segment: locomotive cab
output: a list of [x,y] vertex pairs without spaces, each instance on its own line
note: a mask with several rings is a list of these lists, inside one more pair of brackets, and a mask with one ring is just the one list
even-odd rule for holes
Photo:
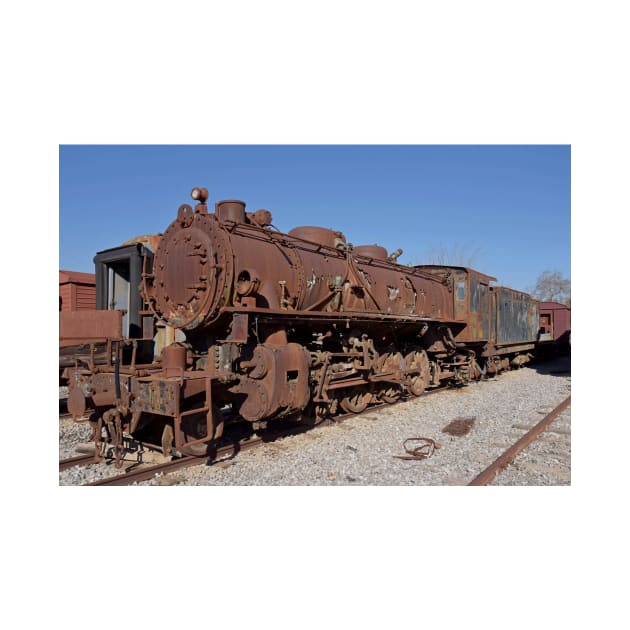
[[455,319],[464,322],[464,326],[455,333],[453,342],[475,351],[477,365],[482,374],[488,373],[496,373],[504,369],[522,366],[531,359],[535,345],[538,328],[538,303],[528,294],[505,287],[490,286],[497,279],[466,267],[434,265],[422,265],[417,267],[438,276],[449,282],[452,295]]
[[497,279],[467,267],[446,266],[438,265],[419,265],[414,268],[421,269],[447,280],[451,283],[454,317],[458,321],[466,322],[466,326],[461,329],[455,336],[457,342],[467,343],[486,342],[490,337],[490,328],[491,324],[490,307],[491,283]]
[[[141,295],[142,274],[152,267],[154,252],[159,242],[159,235],[136,237],[120,246],[99,252],[94,259],[96,278],[96,310],[122,310],[122,336],[129,340],[135,340],[136,360],[140,362],[150,362],[159,355],[163,346],[171,342],[175,339],[161,340],[154,329],[154,319]],[[127,347],[124,354],[130,354],[131,348]]]

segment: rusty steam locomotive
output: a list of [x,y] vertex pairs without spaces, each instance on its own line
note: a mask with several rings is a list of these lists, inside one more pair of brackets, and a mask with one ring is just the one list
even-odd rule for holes
[[464,267],[398,265],[400,251],[390,254],[378,245],[352,246],[341,232],[319,227],[298,227],[285,234],[275,230],[269,210],[246,211],[243,201],[220,201],[210,212],[205,188],[194,188],[191,194],[197,205],[181,204],[176,218],[158,240],[154,252],[146,252],[133,264],[139,287],[131,286],[137,306],[138,338],[151,342],[155,325],[172,332],[155,345],[154,357],[138,359],[137,343],[115,326],[116,334],[94,333],[107,341],[107,361],[100,366],[89,360],[69,371],[68,409],[77,417],[91,409],[95,443],[101,453],[108,443],[120,455],[128,437],[160,445],[166,455],[176,452],[201,456],[221,437],[228,421],[246,422],[252,431],[263,431],[277,419],[313,421],[341,410],[358,413],[375,401],[394,402],[402,395],[418,396],[445,381],[463,383],[528,361],[534,348],[539,323],[537,302],[525,293],[491,285],[494,278]]

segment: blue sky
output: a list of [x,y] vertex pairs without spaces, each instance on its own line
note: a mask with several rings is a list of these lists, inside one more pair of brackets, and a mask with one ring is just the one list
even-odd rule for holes
[[163,232],[176,215],[180,203],[191,203],[189,192],[195,186],[208,187],[211,204],[222,199],[243,199],[249,210],[270,209],[277,228],[283,232],[300,225],[317,225],[341,230],[354,245],[380,243],[390,251],[403,248],[402,263],[424,263],[441,251],[459,251],[475,256],[473,267],[498,278],[500,283],[523,291],[533,286],[539,274],[550,269],[570,278],[571,162],[570,145],[519,146],[331,145],[244,145],[223,146],[129,145],[64,145],[60,147],[60,253],[59,269],[93,272],[93,255],[138,235]]

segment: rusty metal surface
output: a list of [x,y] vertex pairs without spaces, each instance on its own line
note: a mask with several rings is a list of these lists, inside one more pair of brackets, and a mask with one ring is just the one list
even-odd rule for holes
[[206,204],[198,204],[194,210],[186,205],[180,207],[178,218],[164,233],[155,256],[153,276],[148,276],[145,289],[157,315],[172,326],[189,330],[207,327],[219,316],[220,309],[235,306],[248,296],[253,296],[257,308],[300,312],[375,313],[452,319],[452,303],[447,285],[441,280],[429,274],[385,260],[355,255],[340,232],[314,227],[297,228],[285,234],[248,223],[239,202],[220,202],[218,215],[208,213]]
[[358,256],[362,256],[370,259],[385,260],[389,259],[388,258],[387,250],[383,247],[375,244],[373,245],[368,245],[358,246],[353,249],[354,254]]
[[138,469],[131,468],[128,472],[111,477],[107,477],[83,485],[90,486],[122,486],[131,484],[137,482],[150,479],[160,474],[165,474],[196,465],[201,465],[205,462],[194,457],[183,457],[178,459],[150,466],[150,467]]
[[[440,449],[442,445],[430,438],[418,437],[415,437],[404,440],[403,447],[407,455],[397,455],[392,457],[403,460],[422,460],[431,457],[436,449]],[[412,446],[415,442],[416,446],[412,447]]]
[[76,466],[83,466],[88,465],[94,462],[94,457],[91,453],[87,455],[81,455],[68,458],[59,461],[59,472],[63,471]]
[[300,226],[289,231],[288,235],[305,241],[327,246],[327,247],[335,249],[346,246],[346,237],[342,232],[320,227],[312,226]]
[[139,411],[170,416],[174,416],[178,413],[179,399],[181,384],[177,379],[169,381],[165,379],[157,377],[150,377],[143,379],[137,379],[133,407],[134,411]]
[[90,340],[122,339],[122,313],[118,311],[93,311],[85,310],[83,311],[64,311],[59,313],[59,331],[60,345],[75,345],[79,342],[84,343]]
[[452,283],[452,297],[454,305],[454,318],[467,323],[456,335],[457,342],[468,343],[473,343],[491,340],[490,325],[492,304],[491,297],[491,282],[496,281],[494,277],[488,275],[467,267],[440,265],[419,265],[415,267],[429,272]]
[[[458,343],[472,343],[487,342],[491,345],[486,348],[483,356],[493,355],[495,345],[502,346],[536,341],[538,332],[538,302],[528,294],[505,287],[490,286],[496,278],[466,267],[439,265],[419,265],[418,267],[452,283],[452,296],[455,319],[464,321],[466,325],[454,336]],[[524,348],[511,350],[513,352],[522,352]]]
[[236,385],[230,389],[231,392],[247,396],[240,407],[240,413],[245,419],[253,422],[272,415],[288,415],[304,408],[310,397],[309,383],[308,379],[310,358],[307,351],[300,344],[291,343],[284,345],[260,344],[255,347],[250,359],[241,361],[241,367],[245,372]]
[[167,378],[173,376],[178,376],[182,377],[187,365],[187,348],[182,344],[171,344],[164,349],[162,353],[162,365],[164,376]]
[[81,343],[76,340],[69,340],[65,341],[60,341],[59,360],[59,365],[60,369],[73,367],[77,364],[86,368],[89,361],[93,359],[95,364],[102,364],[106,362],[106,340],[101,341],[89,340],[85,343]]
[[536,341],[539,327],[538,302],[529,295],[506,287],[493,287],[493,297],[495,304],[493,311],[494,320],[493,325],[496,343],[501,344],[531,341]]
[[150,251],[154,253],[158,246],[161,238],[161,234],[151,234],[147,235],[143,235],[135,237],[123,243],[121,247],[138,244],[142,245]]

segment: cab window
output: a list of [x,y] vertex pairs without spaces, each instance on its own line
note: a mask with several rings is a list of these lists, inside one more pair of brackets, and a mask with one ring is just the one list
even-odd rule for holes
[[456,283],[456,299],[459,300],[465,300],[466,296],[466,282],[463,280],[458,280]]

